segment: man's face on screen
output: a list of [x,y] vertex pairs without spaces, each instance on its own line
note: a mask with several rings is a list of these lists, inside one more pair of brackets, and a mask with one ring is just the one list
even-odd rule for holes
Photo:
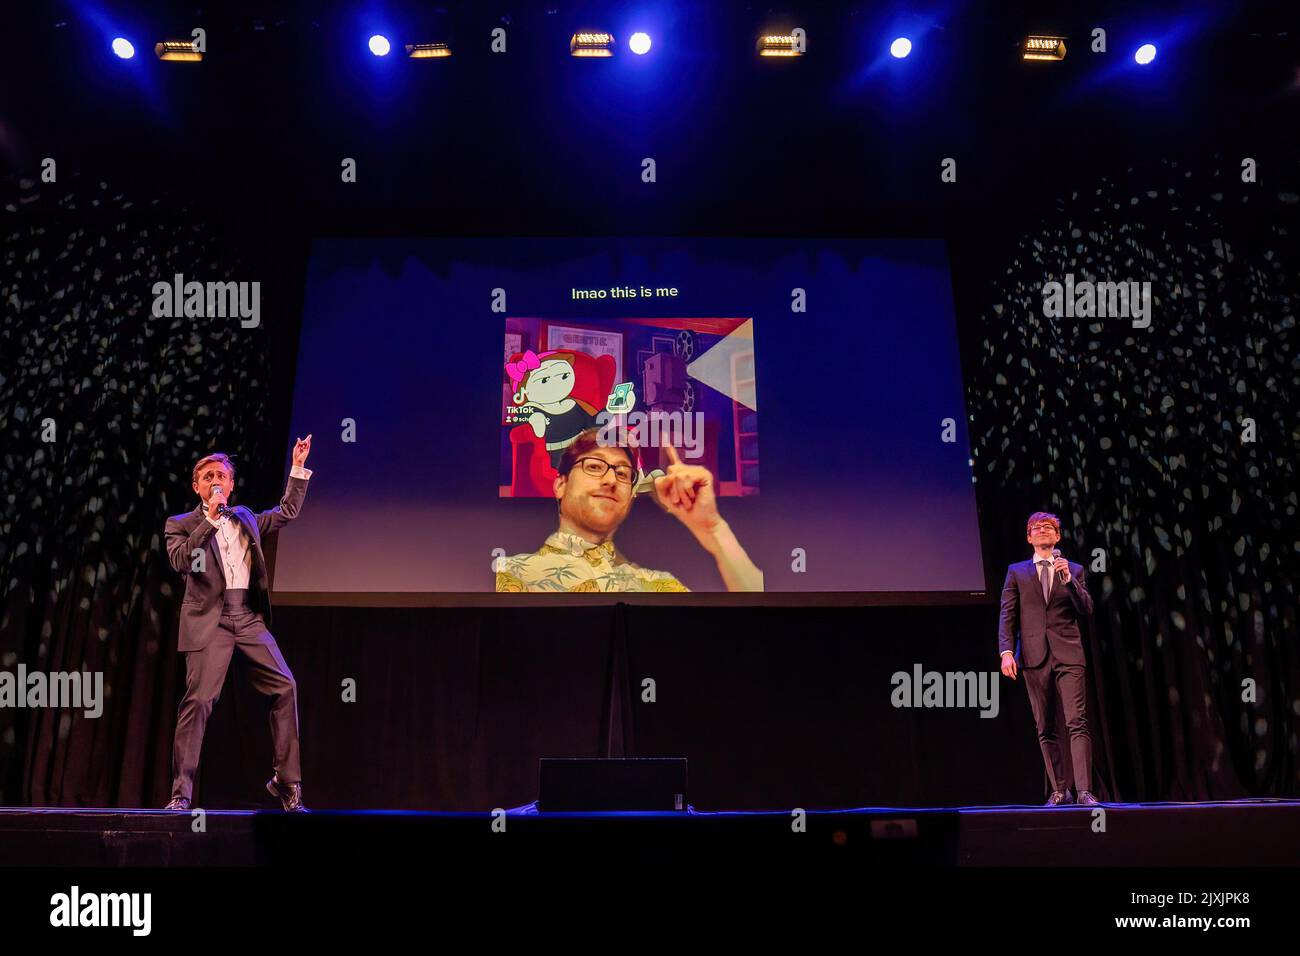
[[213,486],[218,484],[222,487],[227,499],[231,499],[234,489],[234,480],[229,472],[229,468],[219,461],[204,463],[200,469],[197,481],[193,483],[193,488],[205,504],[208,500]]
[[[561,514],[580,529],[589,529],[604,535],[612,534],[628,514],[633,497],[631,483],[618,480],[613,469],[607,469],[603,476],[595,477],[587,473],[581,463],[573,467],[567,476],[560,476],[556,481]],[[587,452],[583,457],[601,460],[609,464],[626,467],[629,463],[629,456],[622,449],[597,447]]]

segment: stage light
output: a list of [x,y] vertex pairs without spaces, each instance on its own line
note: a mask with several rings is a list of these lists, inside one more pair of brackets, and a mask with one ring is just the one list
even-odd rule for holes
[[430,43],[406,44],[405,49],[409,58],[443,58],[452,56],[452,51],[447,43],[438,42]]
[[125,59],[129,59],[133,57],[135,53],[133,45],[123,37],[118,37],[112,40],[111,47],[114,53],[120,58]]
[[899,37],[892,42],[890,48],[890,52],[893,57],[900,59],[907,57],[910,53],[912,49],[912,43],[908,37]]
[[794,57],[803,55],[797,38],[793,35],[763,35],[758,38],[757,49],[760,56],[765,57]]
[[572,35],[570,46],[571,55],[577,57],[609,57],[613,55],[613,48],[615,40],[612,34],[601,32],[579,32]]
[[1023,60],[1030,61],[1059,61],[1064,59],[1066,52],[1064,38],[1059,37],[1031,35],[1026,38],[1023,48]]
[[155,52],[159,59],[166,61],[191,62],[198,62],[202,60],[202,54],[194,50],[194,45],[192,41],[169,40],[160,42],[155,45]]
[[1148,65],[1155,59],[1157,51],[1155,45],[1148,43],[1139,47],[1135,54],[1135,61],[1140,65]]
[[386,37],[377,34],[370,37],[368,43],[369,49],[372,54],[380,57],[385,56],[390,52],[391,46],[389,41]]
[[651,37],[646,33],[642,32],[638,32],[631,35],[629,39],[629,48],[634,54],[643,55],[649,51],[651,47]]

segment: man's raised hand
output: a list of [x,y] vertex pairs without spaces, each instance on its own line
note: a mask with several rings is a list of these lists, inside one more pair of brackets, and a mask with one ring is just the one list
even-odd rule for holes
[[305,439],[299,438],[294,447],[292,459],[294,467],[300,467],[304,465],[310,451],[312,435],[310,433]]
[[667,473],[654,481],[656,497],[663,507],[694,531],[707,532],[716,527],[721,520],[717,508],[712,474],[702,466],[686,465],[681,462],[674,447],[670,444],[665,446],[669,462]]

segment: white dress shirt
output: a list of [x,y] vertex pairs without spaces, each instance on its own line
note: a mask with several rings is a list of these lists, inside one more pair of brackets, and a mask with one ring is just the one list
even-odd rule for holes
[[[221,515],[216,519],[209,517],[205,508],[204,517],[217,529],[216,536],[222,560],[222,569],[226,589],[248,589],[252,564],[249,538],[240,522]],[[291,477],[306,480],[310,479],[312,471],[300,466],[292,466]]]

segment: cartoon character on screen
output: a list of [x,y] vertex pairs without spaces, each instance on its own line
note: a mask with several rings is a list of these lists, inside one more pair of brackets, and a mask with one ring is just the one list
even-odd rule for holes
[[598,411],[603,407],[613,375],[613,358],[609,356],[593,357],[584,353],[557,350],[539,354],[529,349],[506,363],[506,370],[514,387],[513,401],[522,411],[533,410],[526,420],[538,439],[543,439],[553,467],[558,467],[564,451],[580,433],[596,424]]

